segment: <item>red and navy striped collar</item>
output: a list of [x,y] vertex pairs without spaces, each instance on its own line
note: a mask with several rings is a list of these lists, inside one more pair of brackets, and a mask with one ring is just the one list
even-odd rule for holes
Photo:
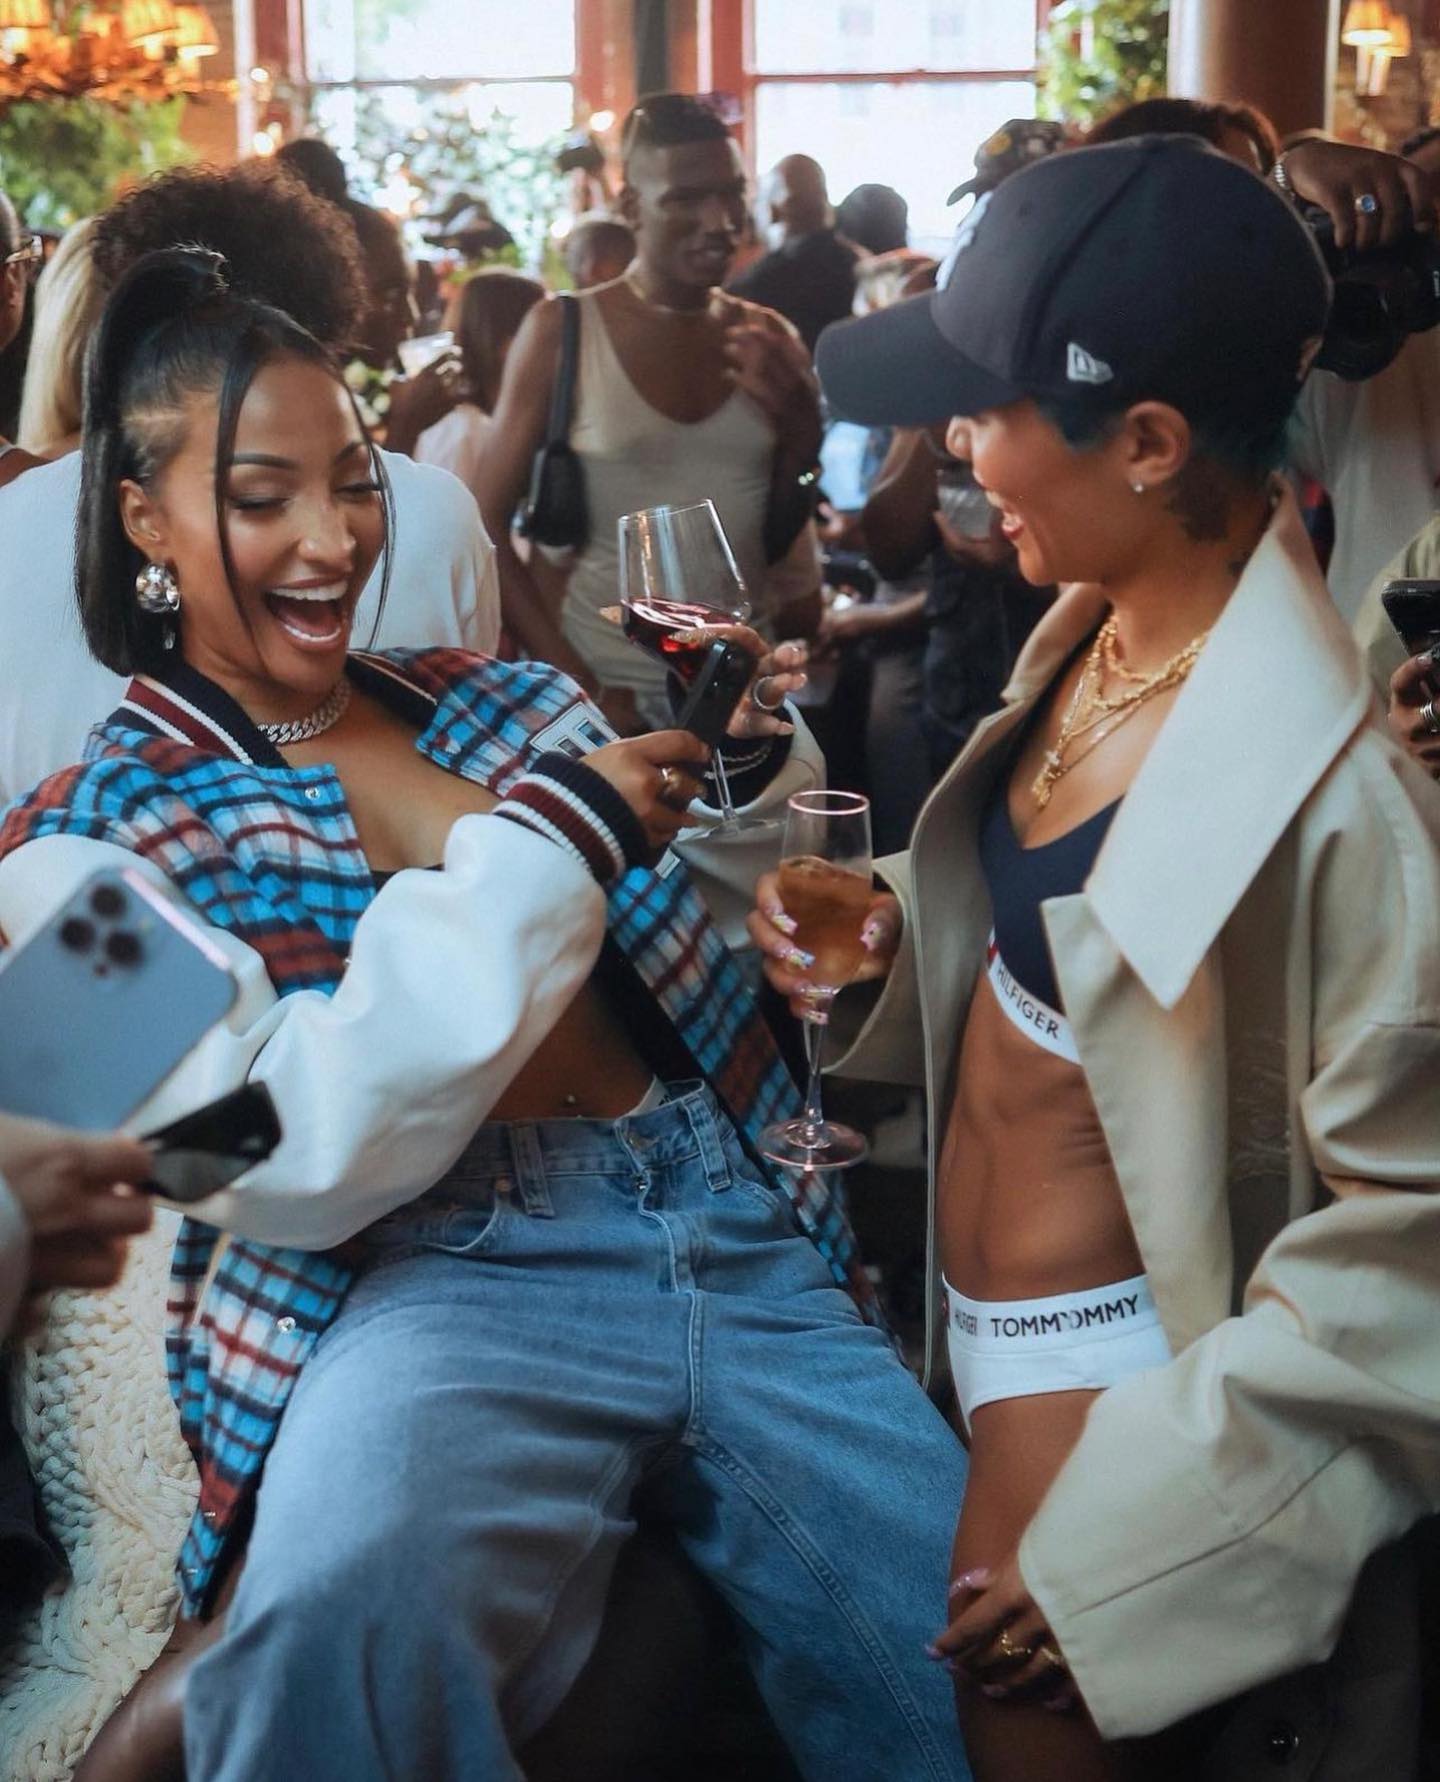
[[[182,658],[159,673],[134,676],[109,722],[186,742],[201,750],[260,767],[286,767],[285,759],[230,694]],[[382,655],[354,654],[347,657],[346,674],[356,684],[424,732],[435,718],[438,703],[434,695],[421,688],[396,663]]]

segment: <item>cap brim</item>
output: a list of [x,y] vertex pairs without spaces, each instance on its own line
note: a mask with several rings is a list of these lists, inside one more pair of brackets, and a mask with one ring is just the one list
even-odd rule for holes
[[958,415],[973,414],[1020,400],[1025,393],[966,358],[940,334],[933,317],[934,292],[928,292],[859,319],[838,322],[825,329],[817,342],[815,365],[832,414],[862,425],[922,426]]
[[946,201],[947,206],[953,205],[965,196],[973,192],[979,192],[986,183],[981,177],[977,176],[958,186],[951,192]]

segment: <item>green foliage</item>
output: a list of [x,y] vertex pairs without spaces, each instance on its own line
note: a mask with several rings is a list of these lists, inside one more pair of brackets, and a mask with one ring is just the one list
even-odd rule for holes
[[156,102],[134,101],[121,106],[89,98],[19,102],[0,108],[0,188],[8,193],[30,227],[58,231],[103,209],[128,185],[193,158],[180,133],[186,101],[182,95]]
[[462,194],[485,199],[492,215],[514,235],[517,246],[491,256],[491,263],[521,265],[532,269],[546,264],[550,227],[562,209],[566,181],[553,167],[560,143],[525,144],[519,140],[515,120],[498,109],[475,120],[463,90],[426,94],[423,121],[407,129],[398,129],[381,93],[362,94],[356,108],[356,158],[360,171],[351,188],[379,203],[386,184],[402,174],[417,191],[415,234],[425,234],[450,202]]
[[1041,43],[1041,115],[1085,125],[1093,124],[1125,104],[1166,94],[1170,0],[1065,0],[1053,10]]

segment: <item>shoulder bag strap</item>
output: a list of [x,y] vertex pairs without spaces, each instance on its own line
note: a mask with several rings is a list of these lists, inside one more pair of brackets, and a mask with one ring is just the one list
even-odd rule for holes
[[572,294],[562,294],[557,298],[562,306],[562,329],[561,352],[556,381],[553,385],[545,445],[551,446],[567,442],[571,427],[578,366],[580,311],[578,299]]

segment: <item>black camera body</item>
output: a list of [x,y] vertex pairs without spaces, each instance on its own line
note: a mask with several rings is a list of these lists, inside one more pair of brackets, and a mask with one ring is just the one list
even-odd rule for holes
[[1318,243],[1335,285],[1334,306],[1316,366],[1356,383],[1375,376],[1393,362],[1410,336],[1440,326],[1440,242],[1433,234],[1412,233],[1390,247],[1363,252],[1335,247],[1333,219],[1320,207],[1303,205],[1300,212]]

